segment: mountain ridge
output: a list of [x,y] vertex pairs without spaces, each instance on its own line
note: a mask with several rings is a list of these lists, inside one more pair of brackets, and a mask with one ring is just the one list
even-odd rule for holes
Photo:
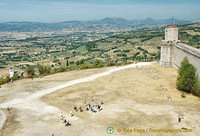
[[[8,22],[0,23],[0,31],[17,31],[21,32],[32,31],[42,30],[40,31],[53,30],[58,30],[70,28],[76,28],[80,26],[86,28],[86,29],[89,28],[94,25],[94,24],[99,26],[106,25],[111,27],[115,26],[120,27],[125,27],[129,26],[131,27],[139,25],[154,25],[167,24],[171,24],[172,22],[172,18],[167,19],[163,19],[159,20],[151,18],[147,18],[142,20],[128,20],[123,18],[117,17],[107,17],[99,20],[87,21],[66,21],[54,23],[35,22],[27,21],[12,21]],[[173,23],[179,24],[186,23],[190,22],[190,21],[175,19],[173,19]]]

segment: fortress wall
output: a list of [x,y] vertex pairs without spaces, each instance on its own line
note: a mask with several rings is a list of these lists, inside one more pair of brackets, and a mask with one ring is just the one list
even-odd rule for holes
[[169,43],[163,42],[161,46],[161,52],[160,65],[163,67],[172,67],[173,57],[173,44]]
[[179,66],[180,68],[181,63],[185,56],[187,56],[188,59],[190,63],[194,65],[196,67],[199,78],[200,76],[200,50],[198,49],[196,49],[192,47],[181,43],[177,43],[177,44],[175,43],[173,47],[174,48],[173,51],[173,65],[177,70]]

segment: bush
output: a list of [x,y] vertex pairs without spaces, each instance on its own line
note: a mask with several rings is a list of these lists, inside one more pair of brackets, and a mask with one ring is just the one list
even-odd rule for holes
[[59,72],[63,72],[67,70],[67,68],[63,66],[60,66],[62,67],[56,68],[54,69],[55,73]]
[[185,94],[184,93],[180,96],[183,98],[186,98]]
[[124,53],[120,53],[116,55],[122,57],[126,57],[128,56]]
[[176,84],[177,84],[177,88],[180,90],[190,93],[197,94],[199,90],[198,85],[199,87],[198,78],[196,72],[196,68],[191,64],[189,62],[187,57],[185,57],[181,63],[181,67],[179,69],[178,73],[179,73]]
[[10,76],[8,75],[4,76],[6,77],[0,78],[0,85],[10,82]]
[[6,83],[6,79],[0,78],[0,85],[5,84]]
[[127,50],[123,50],[123,52],[127,53],[131,51],[128,49]]
[[39,75],[45,75],[50,74],[51,70],[51,67],[39,65],[38,67]]
[[92,67],[96,68],[103,67],[103,62],[100,60],[95,60]]
[[115,66],[119,64],[112,62],[108,62],[107,66]]
[[80,69],[86,69],[90,68],[88,64],[85,63],[85,64],[80,65]]
[[13,81],[19,79],[21,77],[15,72],[12,78],[11,78]]
[[119,50],[114,50],[113,53],[120,52],[122,51],[118,49]]
[[28,66],[26,70],[27,74],[28,79],[29,78],[33,78],[35,75],[35,71],[33,66]]

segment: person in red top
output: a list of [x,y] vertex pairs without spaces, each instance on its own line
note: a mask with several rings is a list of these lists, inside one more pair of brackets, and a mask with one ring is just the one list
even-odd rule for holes
[[80,108],[80,112],[82,112],[82,107],[80,105],[79,110]]

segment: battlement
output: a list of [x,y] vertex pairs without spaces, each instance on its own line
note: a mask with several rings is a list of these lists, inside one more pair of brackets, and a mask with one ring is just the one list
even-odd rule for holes
[[173,24],[169,25],[168,24],[166,28],[178,28],[178,26]]

